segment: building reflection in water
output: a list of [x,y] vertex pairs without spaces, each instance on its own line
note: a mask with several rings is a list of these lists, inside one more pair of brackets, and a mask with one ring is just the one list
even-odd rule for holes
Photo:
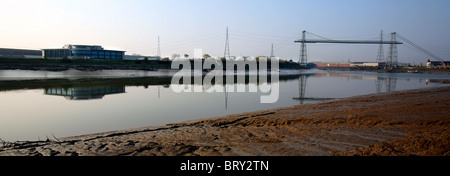
[[[147,81],[140,79],[139,84],[131,83],[113,82],[113,85],[100,85],[96,84],[92,85],[69,85],[66,87],[58,87],[44,88],[44,94],[49,95],[63,96],[69,100],[88,100],[101,99],[106,95],[125,93],[125,86],[131,85],[138,86],[143,86],[147,89],[149,85],[158,85],[158,98],[160,98],[160,89],[161,85],[165,88],[170,88],[170,79],[162,81],[156,81],[152,79]],[[386,87],[384,91],[388,92],[396,90],[397,79],[390,74],[386,77],[377,77],[357,76],[342,74],[323,73],[321,74],[307,74],[283,76],[279,77],[281,81],[292,80],[298,79],[298,97],[293,97],[293,99],[298,100],[300,104],[304,104],[307,101],[322,101],[336,99],[333,97],[308,97],[306,87],[309,77],[345,77],[349,79],[364,79],[375,80],[376,93],[384,92],[382,91],[383,83]],[[243,82],[238,82],[236,79],[234,83],[227,84],[223,84],[225,91],[224,90],[225,96],[224,98],[225,102],[225,109],[228,109],[228,89],[236,84],[254,84],[258,85],[262,82],[250,82],[248,78]],[[216,84],[205,83],[201,86],[205,89],[213,87]]]
[[48,95],[64,96],[66,99],[71,100],[86,100],[101,99],[106,95],[125,93],[125,86],[96,86],[94,87],[81,87],[59,88],[45,88],[44,91],[45,94]]
[[[158,86],[158,99],[162,96],[160,92],[161,87],[169,89],[172,85],[172,77],[138,77],[136,78],[99,78],[79,79],[75,81],[67,79],[32,80],[18,81],[0,81],[0,91],[4,91],[25,89],[44,89],[44,94],[49,95],[63,96],[69,100],[91,100],[100,99],[107,95],[118,94],[125,93],[125,86],[142,86],[146,88],[150,86]],[[292,96],[293,99],[298,100],[301,105],[308,101],[320,101],[333,99],[337,97],[319,97],[308,95],[307,85],[310,78],[322,77],[345,78],[349,80],[374,80],[376,93],[395,91],[397,88],[397,81],[399,78],[393,74],[369,75],[337,73],[329,72],[325,73],[313,73],[284,75],[280,75],[279,81],[284,82],[289,81],[298,80],[298,94]],[[194,77],[192,78],[190,86],[202,86],[202,90],[212,89],[216,86],[223,86],[224,92],[225,110],[230,100],[228,94],[230,90],[235,90],[237,85],[258,86],[265,83],[272,84],[269,79],[265,82],[261,82],[261,80],[254,80],[250,79],[246,75],[246,79],[242,80],[234,78],[234,82],[229,83],[222,82],[222,85],[218,85],[214,79],[209,82],[205,82],[199,85],[193,83]],[[448,83],[448,80],[437,80],[431,79],[426,82],[432,82]],[[224,75],[223,80],[227,79]],[[329,84],[332,85],[331,81]]]

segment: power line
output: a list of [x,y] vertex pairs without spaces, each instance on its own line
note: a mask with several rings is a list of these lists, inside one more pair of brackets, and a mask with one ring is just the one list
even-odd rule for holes
[[[277,45],[274,45],[274,49],[277,49],[283,46],[294,47],[298,46],[297,45],[293,43],[291,43],[292,40],[296,40],[298,36],[298,34],[296,34],[289,37],[284,38],[286,39],[286,40],[278,42],[272,42]],[[261,55],[267,51],[267,49],[265,49],[261,50],[261,48],[258,52],[254,52],[257,50],[255,49],[254,48],[253,53],[256,53],[256,55]],[[268,43],[266,39],[265,41],[255,41],[261,44],[266,44]],[[244,39],[240,39],[236,38],[236,39],[241,40],[246,40]],[[259,54],[260,53],[262,54]]]
[[245,35],[256,36],[268,38],[289,38],[289,36],[273,35],[263,34],[251,32],[247,32],[235,30],[230,30],[230,31],[234,36],[236,31],[237,34]]
[[[172,45],[165,43],[167,42],[161,43],[159,47],[165,49],[165,50],[180,49],[189,47],[193,45],[204,44],[210,43],[216,41],[223,40],[223,33],[222,36],[218,36],[209,38],[206,38],[188,41],[186,40],[183,41],[185,42],[180,42],[177,44],[172,44]],[[134,52],[143,51],[143,49],[148,49],[148,47],[135,47],[133,48],[127,47],[127,52]],[[158,48],[158,46],[153,46],[149,48],[157,50]]]
[[[222,34],[218,34],[218,32],[213,32],[215,33],[203,34],[202,34],[198,36],[182,39],[178,40],[166,41],[161,45],[161,47],[170,46],[186,44],[197,41],[206,40],[207,40],[214,37],[223,37],[223,32]],[[129,44],[127,48],[132,49],[137,49],[148,48],[149,46],[154,48],[154,49],[158,47],[152,44],[143,44],[145,45],[130,46]]]

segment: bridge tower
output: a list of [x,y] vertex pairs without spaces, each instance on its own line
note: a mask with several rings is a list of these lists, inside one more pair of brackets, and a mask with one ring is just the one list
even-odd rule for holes
[[396,32],[392,32],[394,33],[391,33],[391,41],[389,53],[386,63],[387,66],[390,67],[394,67],[398,66],[398,53],[396,41],[396,36],[397,36]]
[[[302,39],[300,40],[294,41],[297,43],[301,43],[301,48],[299,62],[300,66],[305,67],[307,67],[307,56],[306,43],[330,43],[353,44],[380,44],[378,45],[386,44],[390,44],[390,47],[389,54],[386,60],[386,65],[389,67],[396,67],[398,64],[398,56],[397,45],[399,44],[403,44],[402,42],[395,40],[398,35],[402,40],[406,40],[396,33],[391,33],[391,41],[375,40],[333,40],[324,38],[314,34],[313,35],[317,36],[324,39],[317,40],[311,39],[307,40],[306,37],[306,31],[303,31]],[[382,61],[384,56],[382,47],[380,47],[379,56],[377,56],[377,61]],[[310,32],[307,33],[311,34]]]
[[306,41],[305,43],[306,39],[306,31],[303,31],[302,34],[301,51],[299,61],[300,66],[305,67],[306,69],[307,65],[307,56]]
[[383,41],[383,31],[381,31],[380,43],[379,48],[379,49],[376,62],[379,63],[385,62],[384,53],[384,48],[382,43]]

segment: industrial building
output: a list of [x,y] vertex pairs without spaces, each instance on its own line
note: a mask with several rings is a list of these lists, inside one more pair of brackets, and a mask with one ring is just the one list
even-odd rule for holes
[[351,64],[350,62],[350,67],[378,67],[382,65],[384,65],[384,63],[372,62],[352,62]]
[[315,67],[323,68],[324,67],[350,67],[350,64],[348,63],[337,63],[321,62],[312,62],[310,63],[314,64]]
[[427,63],[427,67],[449,67],[450,65],[450,61],[432,61],[428,60]]
[[347,67],[382,67],[386,64],[383,62],[380,63],[376,62],[356,62],[346,63],[328,62],[312,62],[315,66],[320,68],[327,67],[334,67],[338,68]]
[[107,50],[100,46],[94,45],[66,45],[61,49],[43,49],[42,52],[42,57],[45,58],[72,58],[93,59],[123,59],[125,51]]
[[20,49],[14,49],[4,48],[0,48],[0,57],[5,58],[42,58],[42,51],[38,50]]
[[146,57],[147,59],[148,60],[161,60],[161,57],[157,56],[149,56],[133,55],[124,55],[124,58],[122,59],[127,60],[145,60]]

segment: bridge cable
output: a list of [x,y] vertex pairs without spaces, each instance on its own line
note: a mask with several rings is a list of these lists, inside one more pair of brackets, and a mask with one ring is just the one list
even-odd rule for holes
[[421,47],[412,42],[404,37],[397,33],[396,35],[402,40],[419,50],[428,55],[440,61],[445,61],[445,60],[437,56]]
[[308,31],[305,32],[316,37],[326,40],[331,40],[331,39],[324,37],[321,36],[310,32]]

